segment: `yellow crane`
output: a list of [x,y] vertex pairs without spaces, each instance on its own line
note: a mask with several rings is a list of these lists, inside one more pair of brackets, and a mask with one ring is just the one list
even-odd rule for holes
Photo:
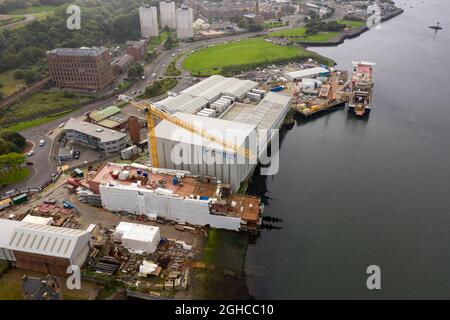
[[127,102],[145,112],[148,126],[148,133],[150,144],[150,150],[152,165],[154,167],[159,167],[158,158],[157,145],[156,141],[154,120],[153,115],[163,120],[167,120],[173,124],[210,141],[221,145],[225,149],[234,153],[237,153],[251,159],[254,157],[247,148],[243,148],[210,134],[206,130],[197,127],[166,112],[147,102],[143,103],[135,101],[133,98],[125,95],[119,95],[119,100]]

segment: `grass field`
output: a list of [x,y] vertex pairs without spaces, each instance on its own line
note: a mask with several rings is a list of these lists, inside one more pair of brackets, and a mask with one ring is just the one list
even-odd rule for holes
[[11,173],[7,172],[4,174],[0,174],[0,187],[2,187],[16,183],[21,181],[25,179],[29,174],[30,173],[28,168],[25,167],[17,171],[13,169]]
[[25,8],[21,8],[12,10],[6,13],[9,15],[15,15],[34,14],[38,15],[41,14],[45,14],[53,11],[55,10],[60,6],[42,5],[40,6],[32,6]]
[[26,99],[0,111],[0,124],[9,120],[12,118],[21,118],[33,116],[37,116],[45,112],[50,112],[54,110],[56,112],[61,112],[61,108],[74,109],[72,107],[76,105],[91,100],[89,96],[80,94],[66,95],[64,92],[58,91],[56,92],[39,92],[32,95]]
[[[339,34],[341,32],[320,32],[316,34],[312,35],[305,35],[306,28],[302,27],[300,28],[294,28],[270,33],[268,37],[273,37],[288,38],[295,41],[314,42],[325,42],[330,40]],[[341,24],[345,24],[349,29],[357,28],[362,26],[366,23],[362,21],[338,20],[336,21]]]
[[21,89],[18,85],[20,86],[25,84],[25,80],[21,79],[22,80],[18,80],[14,79],[13,75],[16,70],[9,70],[11,71],[7,71],[0,73],[0,83],[4,85],[0,88],[0,92],[1,92],[6,96],[12,95],[14,93]]
[[366,23],[367,22],[360,21],[342,20],[337,20],[337,22],[341,24],[345,24],[349,29],[357,28],[365,25]]
[[300,58],[310,53],[300,48],[275,45],[262,39],[249,39],[240,41],[229,43],[203,49],[191,54],[182,62],[184,68],[194,74],[201,72],[202,75],[219,74],[222,68],[228,66],[264,63],[284,59],[290,59]]
[[275,32],[269,34],[269,37],[279,37],[284,38],[284,37],[292,39],[292,40],[310,42],[323,42],[328,41],[340,33],[338,32],[322,32],[312,35],[308,35],[310,36],[305,35],[306,28],[293,28],[289,29]]

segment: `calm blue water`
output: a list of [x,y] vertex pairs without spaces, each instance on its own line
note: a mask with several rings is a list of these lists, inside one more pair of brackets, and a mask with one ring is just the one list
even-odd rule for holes
[[[339,68],[351,69],[351,62],[357,60],[376,61],[375,74],[376,83],[373,109],[368,121],[352,119],[344,109],[305,123],[299,120],[283,139],[281,149],[281,167],[278,175],[266,178],[265,185],[269,202],[264,213],[284,219],[281,230],[265,231],[257,243],[249,247],[246,266],[250,291],[256,298],[295,299],[324,298],[450,298],[450,2],[446,0],[405,0],[397,2],[406,10],[404,14],[383,24],[380,30],[373,30],[338,47],[314,50],[336,60]],[[382,273],[382,290],[375,292],[366,289],[366,267],[372,264],[380,265]],[[428,26],[438,21],[446,28],[436,35]]]

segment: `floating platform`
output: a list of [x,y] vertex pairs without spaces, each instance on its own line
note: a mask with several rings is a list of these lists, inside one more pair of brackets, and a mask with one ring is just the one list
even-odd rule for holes
[[[317,92],[317,96],[313,96],[310,92],[306,90],[300,91],[298,96],[294,101],[293,109],[297,111],[301,116],[307,117],[315,115],[345,107],[349,100],[349,92],[344,90],[349,86],[350,82],[348,79],[348,71],[336,71],[331,74],[328,81],[323,84]],[[303,97],[299,96],[303,93]]]

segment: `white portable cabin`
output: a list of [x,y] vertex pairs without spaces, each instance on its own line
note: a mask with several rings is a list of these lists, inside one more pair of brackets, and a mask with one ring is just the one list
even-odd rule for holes
[[156,227],[148,225],[139,224],[124,222],[120,222],[116,229],[114,235],[116,241],[121,241],[123,246],[129,250],[133,252],[142,253],[153,253],[156,249],[159,242],[161,240],[159,227]]

